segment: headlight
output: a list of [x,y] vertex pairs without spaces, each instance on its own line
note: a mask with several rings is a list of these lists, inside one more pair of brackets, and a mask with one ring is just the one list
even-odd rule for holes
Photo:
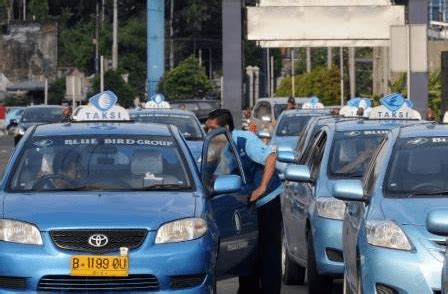
[[345,207],[345,202],[334,198],[327,197],[317,198],[317,211],[319,216],[326,218],[334,219],[338,220],[342,220],[344,219]]
[[207,231],[207,225],[206,221],[200,218],[187,218],[167,223],[161,226],[157,232],[155,243],[157,244],[178,242],[187,241],[199,238],[203,236]]
[[372,245],[390,248],[404,250],[411,250],[411,246],[409,241],[405,234],[402,230],[397,224],[392,221],[384,220],[368,220],[366,224],[367,238],[368,243]]
[[41,245],[43,244],[40,232],[36,226],[26,223],[18,221],[2,219],[0,221],[0,240],[8,242],[12,242],[26,244],[30,244]]

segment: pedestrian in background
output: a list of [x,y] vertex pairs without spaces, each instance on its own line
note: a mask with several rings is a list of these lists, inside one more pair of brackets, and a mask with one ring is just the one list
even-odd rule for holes
[[286,108],[287,110],[294,109],[296,108],[296,104],[295,99],[294,97],[289,97],[287,101],[287,108]]
[[280,195],[282,191],[282,185],[275,166],[276,162],[276,155],[275,150],[271,147],[262,143],[260,140],[253,132],[234,129],[234,124],[232,115],[230,111],[226,109],[218,109],[209,113],[206,126],[209,131],[218,128],[226,128],[231,132],[233,141],[236,145],[247,181],[247,187],[243,187],[248,191],[249,197],[249,203],[256,206],[258,218],[258,229],[259,233],[258,244],[258,254],[256,263],[254,267],[254,273],[250,276],[239,276],[239,294],[255,294],[259,293],[268,294],[279,294],[281,289],[281,242],[282,220],[280,204]]
[[61,121],[62,122],[70,122],[72,118],[72,107],[70,106],[66,106],[63,110],[63,115]]

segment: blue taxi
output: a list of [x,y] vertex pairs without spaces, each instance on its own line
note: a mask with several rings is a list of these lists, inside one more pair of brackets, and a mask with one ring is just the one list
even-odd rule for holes
[[177,127],[185,139],[195,159],[199,162],[201,157],[203,143],[205,136],[205,132],[198,119],[193,112],[187,110],[158,108],[142,108],[129,111],[130,118],[135,121],[145,123],[152,123],[171,124]]
[[[448,238],[448,208],[440,208],[432,211],[428,213],[426,224],[428,231],[434,234],[442,236]],[[444,264],[442,272],[442,294],[448,294],[448,251],[445,250],[445,255]],[[445,245],[447,240],[445,238]]]
[[389,134],[375,155],[363,180],[353,180],[339,183],[334,187],[333,196],[348,202],[344,218],[343,231],[344,238],[343,247],[345,263],[344,287],[347,293],[440,293],[442,267],[446,245],[445,238],[431,233],[425,225],[429,213],[436,209],[448,207],[448,188],[447,184],[448,166],[448,126],[429,123],[396,129]]
[[[282,212],[284,223],[283,246],[284,265],[283,278],[288,283],[303,282],[305,270],[308,278],[309,293],[327,293],[332,288],[332,279],[342,277],[344,270],[343,238],[342,229],[345,207],[345,202],[332,197],[333,186],[344,179],[362,178],[373,154],[387,133],[403,124],[414,124],[416,121],[380,121],[373,116],[368,119],[359,118],[346,121],[329,121],[321,127],[311,140],[299,160],[299,165],[289,164],[285,172],[285,190],[282,196]],[[279,152],[278,156],[279,160],[289,161],[290,155]]]
[[[216,293],[215,282],[220,277],[236,275],[249,272],[257,236],[257,225],[255,211],[247,206],[247,195],[241,194],[241,187],[246,183],[235,148],[225,148],[227,153],[224,160],[223,146],[233,146],[230,136],[225,129],[214,130],[205,139],[202,162],[199,171],[181,132],[174,126],[130,121],[126,110],[116,105],[116,96],[107,91],[90,98],[90,106],[83,108],[77,116],[79,121],[34,126],[28,129],[18,144],[6,168],[0,188],[0,293],[33,292],[98,292]],[[219,168],[229,164],[229,159],[234,169]]]

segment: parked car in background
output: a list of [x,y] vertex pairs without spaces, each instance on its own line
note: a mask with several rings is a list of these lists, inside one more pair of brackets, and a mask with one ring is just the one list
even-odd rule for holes
[[221,100],[196,99],[190,100],[175,100],[169,101],[171,108],[175,109],[188,110],[194,113],[201,123],[205,122],[207,118],[209,113],[213,110],[221,107]]
[[184,137],[196,161],[199,162],[201,158],[201,155],[205,133],[198,119],[191,111],[176,109],[159,109],[137,109],[129,111],[130,117],[133,120],[137,122],[148,123],[170,124],[176,126]]
[[[287,105],[288,97],[272,97],[270,98],[259,98],[253,108],[250,119],[249,126],[249,130],[256,132],[263,130],[267,130],[271,134],[275,126],[275,124],[282,111],[286,109]],[[303,104],[304,104],[310,101],[310,98],[295,98],[296,104],[299,109]]]
[[19,141],[29,127],[40,124],[60,122],[63,116],[64,106],[58,105],[36,105],[34,106],[27,106],[24,110],[20,118],[16,121],[14,125],[15,129],[14,135],[14,139],[15,145]]

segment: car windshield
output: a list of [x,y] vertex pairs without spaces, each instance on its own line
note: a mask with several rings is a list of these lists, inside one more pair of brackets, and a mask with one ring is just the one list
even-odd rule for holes
[[274,107],[274,117],[276,120],[285,109],[286,111],[287,106],[286,102],[285,104],[275,104]]
[[63,107],[57,107],[53,108],[49,107],[44,107],[34,108],[30,107],[32,108],[27,108],[23,113],[21,120],[24,122],[41,122],[46,123],[57,122],[61,120],[63,113]]
[[428,195],[442,195],[447,193],[448,187],[448,137],[418,137],[414,138],[405,138],[399,139],[395,146],[393,155],[389,164],[387,173],[385,179],[384,192],[386,197],[428,197]]
[[187,140],[203,140],[203,134],[200,129],[201,127],[198,123],[193,116],[178,114],[180,115],[172,114],[163,114],[158,113],[156,114],[146,113],[131,115],[133,120],[148,123],[152,123],[171,124],[176,126],[182,134]]
[[336,132],[334,142],[331,150],[328,171],[329,176],[348,178],[361,178],[364,174],[373,155],[387,132],[386,130],[370,130],[368,131],[342,131]]
[[152,190],[191,189],[191,181],[184,158],[180,153],[180,149],[173,138],[167,137],[118,135],[114,136],[86,136],[56,137],[39,137],[28,140],[25,144],[8,185],[9,192],[50,191],[115,191]]
[[300,114],[293,114],[289,115],[283,115],[281,119],[278,123],[278,125],[276,133],[277,136],[298,136],[312,116],[308,115],[305,116]]

